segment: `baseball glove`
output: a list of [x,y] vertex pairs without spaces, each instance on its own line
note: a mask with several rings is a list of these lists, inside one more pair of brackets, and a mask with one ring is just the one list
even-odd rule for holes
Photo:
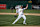
[[17,15],[14,15],[14,17],[17,17]]

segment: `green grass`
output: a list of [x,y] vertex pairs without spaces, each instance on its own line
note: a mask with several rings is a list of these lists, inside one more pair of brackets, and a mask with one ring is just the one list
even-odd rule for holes
[[[30,10],[26,9],[28,10],[24,10],[24,13],[40,13],[40,10]],[[12,13],[12,10],[7,9],[7,10],[0,9],[0,13]],[[13,13],[17,12],[15,11],[17,10],[13,10]]]
[[18,23],[17,21],[16,24],[13,25],[12,22],[18,17],[14,17],[14,15],[0,15],[0,26],[22,26],[33,25],[40,25],[40,16],[36,16],[28,15],[26,17],[26,23],[28,24],[24,25],[22,24],[23,22],[23,18],[19,19]]

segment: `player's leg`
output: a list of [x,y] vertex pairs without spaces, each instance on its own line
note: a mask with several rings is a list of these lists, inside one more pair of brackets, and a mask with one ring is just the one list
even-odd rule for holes
[[21,17],[21,15],[17,16],[19,17],[11,24],[15,24]]
[[22,15],[23,19],[24,19],[23,24],[26,24],[26,19],[25,15]]

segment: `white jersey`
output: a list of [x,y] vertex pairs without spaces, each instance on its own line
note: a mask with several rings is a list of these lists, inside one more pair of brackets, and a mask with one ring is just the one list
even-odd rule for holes
[[26,8],[21,9],[20,7],[17,11],[16,9],[16,13],[23,15],[21,14],[23,14],[23,10]]

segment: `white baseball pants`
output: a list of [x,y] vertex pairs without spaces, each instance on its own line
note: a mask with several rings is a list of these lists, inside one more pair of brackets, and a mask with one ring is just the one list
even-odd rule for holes
[[26,23],[26,19],[25,15],[19,15],[18,18],[12,23],[15,24],[22,16],[24,20],[23,23]]

